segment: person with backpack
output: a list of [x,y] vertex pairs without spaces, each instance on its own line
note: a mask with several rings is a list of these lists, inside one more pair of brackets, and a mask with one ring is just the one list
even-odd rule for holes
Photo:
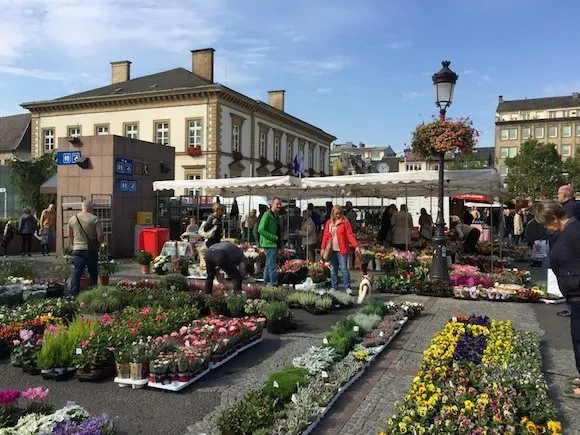
[[31,210],[29,207],[25,207],[22,215],[19,220],[19,231],[21,235],[22,240],[21,249],[21,254],[23,257],[26,253],[30,258],[31,252],[32,237],[38,227],[38,223],[35,217],[31,214]]

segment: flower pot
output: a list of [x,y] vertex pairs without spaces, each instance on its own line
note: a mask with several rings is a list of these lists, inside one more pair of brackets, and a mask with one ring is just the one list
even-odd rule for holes
[[143,365],[144,364],[140,363],[131,362],[130,365],[130,378],[133,380],[141,380],[143,377],[142,373],[143,369]]
[[190,373],[178,373],[178,381],[181,382],[186,382],[190,379],[189,374]]
[[89,286],[89,279],[88,275],[82,275],[80,281],[79,290],[82,291],[86,290]]
[[268,319],[267,324],[267,331],[272,334],[282,334],[286,321],[281,319],[273,320]]
[[374,270],[376,271],[380,271],[382,270],[381,265],[381,261],[378,259],[373,260],[375,261],[375,266]]
[[65,367],[56,367],[58,368],[54,368],[54,372],[58,375],[61,375],[65,373],[66,369]]
[[98,284],[104,286],[109,285],[110,277],[108,276],[99,276],[98,279]]
[[146,265],[141,265],[141,273],[144,274],[150,274],[151,270],[150,265],[148,264]]
[[130,364],[126,363],[117,363],[116,365],[117,373],[118,377],[122,379],[129,379],[131,376]]
[[54,369],[41,369],[41,374],[52,374],[54,371]]

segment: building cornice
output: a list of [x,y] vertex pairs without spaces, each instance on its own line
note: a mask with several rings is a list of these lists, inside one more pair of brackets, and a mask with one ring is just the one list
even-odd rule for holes
[[121,95],[112,95],[74,99],[54,100],[22,103],[21,106],[32,113],[55,114],[62,112],[73,112],[109,109],[129,109],[133,106],[140,105],[172,104],[177,105],[181,102],[185,103],[194,101],[199,102],[206,100],[218,98],[222,101],[232,103],[249,112],[253,111],[267,121],[289,125],[299,131],[307,132],[307,135],[329,143],[337,138],[310,124],[260,101],[254,100],[225,86],[216,84],[191,88],[183,88],[164,91],[150,91]]
[[555,124],[553,123],[568,122],[576,122],[580,123],[580,117],[573,117],[545,118],[538,119],[520,120],[516,120],[496,121],[495,125],[501,126],[508,125],[534,124],[541,123],[550,123]]

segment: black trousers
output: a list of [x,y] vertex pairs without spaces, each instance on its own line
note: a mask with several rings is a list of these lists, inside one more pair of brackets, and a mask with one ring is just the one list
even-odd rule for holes
[[463,247],[463,252],[467,254],[473,254],[477,253],[476,246],[479,240],[481,233],[477,228],[473,228],[467,235],[464,242]]
[[225,272],[226,272],[232,281],[233,285],[233,291],[237,293],[241,293],[242,283],[242,276],[236,264],[231,260],[226,252],[221,250],[208,250],[206,256],[206,260],[207,278],[205,284],[205,294],[211,294],[213,290],[213,282],[216,275],[216,269],[219,268]]
[[571,333],[575,358],[577,372],[580,377],[580,301],[568,301],[568,305],[570,310],[571,316],[570,315],[571,325]]
[[21,234],[22,240],[21,248],[21,252],[22,254],[26,253],[30,254],[31,252],[32,234]]

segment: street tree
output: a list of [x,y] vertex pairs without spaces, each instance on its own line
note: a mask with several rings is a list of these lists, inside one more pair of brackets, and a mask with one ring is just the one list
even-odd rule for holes
[[555,144],[551,143],[541,143],[536,140],[528,140],[522,144],[518,154],[514,157],[505,160],[508,170],[508,174],[505,180],[510,194],[517,197],[526,197],[539,198],[543,196],[551,197],[555,195],[560,185],[564,183],[563,170],[563,163],[560,156],[557,151]]
[[486,158],[479,154],[472,152],[467,153],[462,153],[456,158],[449,162],[447,166],[449,170],[463,170],[484,169],[488,167],[488,163]]
[[564,172],[567,173],[567,179],[570,184],[574,187],[576,191],[580,190],[580,155],[577,153],[580,153],[580,147],[577,147],[574,157],[569,157],[564,163]]
[[51,177],[55,175],[57,171],[56,156],[54,153],[46,153],[41,156],[25,160],[15,159],[9,162],[12,183],[16,186],[19,192],[21,203],[32,208],[39,215],[44,208],[51,202],[54,201],[54,195],[40,193],[40,186]]

